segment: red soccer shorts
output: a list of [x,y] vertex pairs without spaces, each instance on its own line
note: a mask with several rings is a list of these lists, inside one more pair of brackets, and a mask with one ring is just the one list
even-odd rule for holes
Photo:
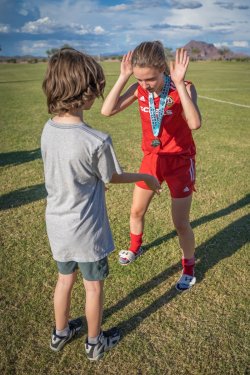
[[[165,180],[170,190],[171,197],[176,198],[181,198],[189,196],[195,189],[195,162],[194,158],[185,158],[181,156],[162,155],[154,154],[149,154],[144,156],[141,165],[139,172],[144,173],[151,174],[157,178],[160,184]],[[144,181],[136,182],[136,185],[144,189],[150,190]]]

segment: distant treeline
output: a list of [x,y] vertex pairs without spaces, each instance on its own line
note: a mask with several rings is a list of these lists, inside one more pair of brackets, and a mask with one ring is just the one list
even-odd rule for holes
[[48,60],[49,59],[45,57],[43,58],[35,58],[37,57],[32,58],[14,57],[8,57],[10,58],[3,57],[5,58],[0,57],[0,63],[28,63],[33,64],[41,62],[47,62]]
[[[238,55],[234,54],[227,48],[216,49],[212,44],[212,47],[218,52],[216,56],[212,56],[202,50],[203,45],[207,45],[206,43],[199,43],[202,45],[201,48],[197,48],[191,47],[189,49],[189,44],[195,42],[191,42],[186,45],[191,61],[250,61],[250,56],[246,55]],[[47,62],[50,57],[60,49],[57,48],[53,48],[46,51],[47,57],[35,57],[30,55],[22,56],[14,56],[12,57],[0,56],[0,63],[26,63],[35,64],[41,62]],[[117,54],[103,55],[99,54],[99,55],[92,56],[98,61],[121,61],[123,54]],[[173,60],[175,56],[175,53],[172,48],[165,47],[165,54],[167,60]],[[72,48],[67,43],[60,48]],[[211,48],[209,44],[208,46]]]
[[[16,57],[10,57],[8,58],[4,57],[0,57],[0,63],[10,63],[14,64],[19,63],[25,63],[34,64],[43,62],[45,63],[47,62],[49,58],[44,57],[40,58],[32,57],[34,58]],[[191,56],[190,59],[192,61],[229,61],[250,62],[250,56],[228,57],[220,57],[216,59],[203,59],[195,58]],[[121,61],[122,57],[122,55],[113,55],[109,56],[92,56],[98,61]]]

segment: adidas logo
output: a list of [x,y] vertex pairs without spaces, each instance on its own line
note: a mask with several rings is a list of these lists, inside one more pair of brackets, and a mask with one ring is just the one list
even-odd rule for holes
[[146,100],[144,96],[142,96],[138,99],[145,102]]
[[186,186],[183,190],[183,192],[189,192],[190,189]]

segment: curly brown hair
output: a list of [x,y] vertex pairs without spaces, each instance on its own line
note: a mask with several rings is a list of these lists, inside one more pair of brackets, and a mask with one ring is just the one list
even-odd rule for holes
[[103,97],[103,93],[105,85],[105,77],[102,67],[95,61],[93,57],[78,51],[72,48],[62,48],[51,57],[49,61],[45,77],[43,82],[42,87],[47,99],[48,112],[52,114],[66,113],[71,110],[82,108],[86,101],[92,100],[97,97]]
[[133,67],[137,66],[142,68],[146,67],[150,67],[158,69],[163,69],[166,75],[170,74],[169,73],[169,68],[166,60],[165,53],[163,45],[160,41],[150,41],[146,42],[143,42],[134,49],[132,56],[132,65]]

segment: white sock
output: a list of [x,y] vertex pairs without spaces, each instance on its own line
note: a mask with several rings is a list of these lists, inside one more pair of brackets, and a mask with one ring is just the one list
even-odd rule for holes
[[65,329],[61,330],[56,330],[56,335],[61,336],[59,337],[63,337],[68,336],[68,335],[70,331],[69,327],[68,325]]
[[99,340],[99,336],[101,335],[99,335],[95,337],[88,337],[88,343],[91,344],[97,344]]

